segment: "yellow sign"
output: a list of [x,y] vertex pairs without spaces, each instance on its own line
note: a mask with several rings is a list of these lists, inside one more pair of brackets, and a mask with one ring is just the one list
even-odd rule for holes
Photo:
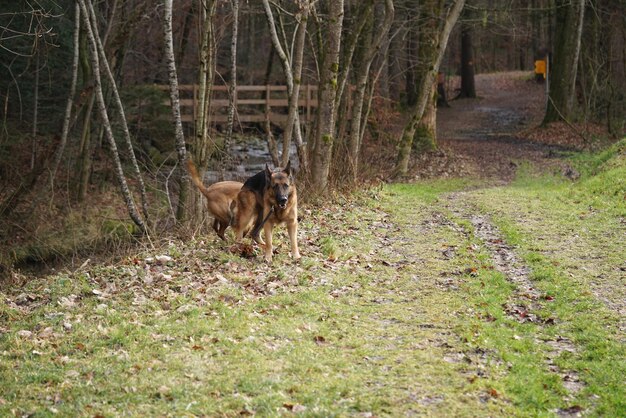
[[534,64],[535,68],[535,74],[542,74],[544,79],[546,78],[546,61],[544,60],[536,60]]

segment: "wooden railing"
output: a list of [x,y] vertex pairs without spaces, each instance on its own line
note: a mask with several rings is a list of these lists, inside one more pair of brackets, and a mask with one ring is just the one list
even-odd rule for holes
[[[269,121],[276,124],[282,124],[286,122],[288,117],[288,103],[287,86],[281,85],[239,85],[236,89],[234,96],[236,111],[235,121],[240,123],[261,122]],[[181,114],[182,121],[188,123],[194,122],[197,112],[198,85],[187,84],[179,86]],[[211,115],[210,119],[212,123],[222,124],[227,122],[227,112],[229,104],[228,93],[228,86],[219,85],[212,88],[213,94],[211,102]],[[315,113],[315,109],[318,105],[317,94],[318,85],[303,85],[300,89],[300,94],[298,103],[301,122],[306,123],[312,120]],[[168,90],[168,86],[158,85],[159,89]]]

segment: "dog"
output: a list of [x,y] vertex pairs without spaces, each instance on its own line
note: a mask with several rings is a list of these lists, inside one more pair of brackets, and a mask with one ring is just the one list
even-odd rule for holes
[[[272,171],[267,165],[264,170],[247,179],[238,194],[236,200],[230,205],[233,213],[232,226],[235,232],[236,241],[240,242],[247,233],[251,232],[251,238],[264,248],[264,254],[266,262],[271,262],[273,253],[272,242],[272,235],[274,226],[285,223],[287,227],[291,248],[291,255],[295,260],[301,257],[298,249],[297,236],[298,223],[297,216],[297,191],[289,162],[284,169],[278,168]],[[264,240],[260,239],[259,232],[262,227],[264,232]]]
[[244,183],[233,181],[226,181],[218,182],[206,187],[204,185],[191,158],[187,160],[188,170],[195,185],[207,199],[207,206],[208,210],[214,218],[213,224],[213,228],[217,234],[222,240],[226,241],[225,232],[231,222],[232,213],[230,208],[233,201],[235,201]]

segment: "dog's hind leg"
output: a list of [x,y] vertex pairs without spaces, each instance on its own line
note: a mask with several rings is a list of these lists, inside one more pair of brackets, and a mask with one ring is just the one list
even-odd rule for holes
[[217,234],[220,238],[224,239],[223,234],[221,235],[220,233],[221,225],[219,221],[216,218],[213,220],[212,227]]
[[228,226],[228,223],[224,223],[216,220],[214,224],[214,228],[217,234],[222,240],[226,241],[225,234],[225,232]]

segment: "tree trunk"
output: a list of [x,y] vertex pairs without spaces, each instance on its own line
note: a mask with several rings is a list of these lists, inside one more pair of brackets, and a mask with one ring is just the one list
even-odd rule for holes
[[461,87],[457,98],[476,98],[474,68],[474,61],[472,45],[472,30],[469,24],[464,24],[461,33]]
[[421,118],[414,135],[412,149],[421,153],[436,149],[436,81],[434,81],[430,91],[430,96],[427,101],[424,112]]
[[72,65],[72,76],[68,98],[65,111],[61,136],[61,140],[56,151],[49,175],[49,189],[53,191],[54,185],[54,180],[64,152],[68,136],[72,111],[76,90],[78,71],[80,47],[79,43],[80,37],[80,9],[77,2],[75,5],[75,22],[73,38],[73,45],[74,47]]
[[[195,136],[192,149],[193,158],[199,170],[201,177],[204,173],[208,162],[210,140],[209,136],[211,96],[215,69],[215,35],[213,21],[217,5],[215,0],[204,1],[200,0],[200,19],[201,25],[199,79],[198,106],[196,113]],[[188,177],[185,173],[183,179],[187,186],[186,195],[180,197],[177,217],[186,221],[190,225],[203,225],[208,214],[203,196],[198,189],[189,185]],[[184,210],[186,215],[181,215]],[[185,171],[183,166],[180,170]]]
[[147,232],[146,226],[137,211],[133,197],[129,189],[124,175],[122,166],[116,143],[109,120],[105,103],[100,76],[100,66],[98,56],[98,47],[90,20],[90,15],[84,0],[77,0],[80,6],[82,18],[85,25],[87,36],[89,41],[90,57],[94,75],[96,99],[106,137],[108,141],[116,172],[117,178],[120,184],[120,189],[125,201],[130,217],[142,232]]
[[79,202],[84,201],[87,196],[91,172],[92,162],[91,130],[92,126],[91,122],[96,98],[93,89],[93,70],[90,64],[88,44],[87,38],[85,31],[81,31],[80,40],[80,64],[82,77],[82,90],[78,97],[84,97],[81,111],[82,123],[82,129],[80,137],[79,158],[79,169],[77,174],[76,197]]
[[[421,79],[419,91],[419,99],[409,122],[404,128],[399,144],[394,176],[398,177],[406,175],[415,133],[419,123],[422,118],[428,102],[432,95],[432,91],[450,34],[464,6],[465,0],[456,0],[446,12],[445,16],[442,16],[444,22],[443,26],[432,34],[433,38],[429,41],[436,47],[431,50],[435,53],[427,62],[428,67]],[[423,7],[428,10],[437,11],[437,0],[431,0]],[[430,17],[430,19],[437,20],[440,15],[437,13]]]
[[328,20],[325,34],[326,42],[321,65],[318,92],[317,130],[315,139],[312,143],[314,148],[310,149],[311,167],[309,174],[309,180],[314,192],[320,193],[326,189],[328,184],[334,137],[336,110],[335,103],[337,95],[337,78],[339,71],[339,55],[344,12],[344,0],[334,0],[330,2]]
[[556,0],[556,33],[554,47],[554,56],[550,63],[549,84],[550,88],[546,112],[543,122],[544,124],[560,120],[571,120],[575,115],[574,103],[576,79],[584,13],[584,0]]
[[[287,165],[290,157],[291,138],[295,130],[297,144],[299,151],[300,161],[306,169],[306,158],[301,152],[303,145],[300,128],[298,122],[298,106],[304,48],[306,33],[306,28],[309,11],[309,5],[307,0],[301,4],[300,16],[300,20],[295,36],[295,58],[289,57],[279,39],[273,14],[268,0],[263,0],[264,11],[268,22],[273,48],[279,57],[281,61],[286,80],[288,93],[288,119],[283,134],[282,155],[280,159],[280,163],[283,167]],[[292,64],[292,59],[296,60]],[[268,135],[272,134],[268,130]]]
[[191,180],[187,171],[184,167],[186,167],[187,152],[186,148],[181,116],[177,69],[174,55],[172,25],[172,6],[173,0],[164,0],[164,51],[167,68],[169,84],[169,92],[171,104],[171,108],[174,124],[175,139],[178,161],[178,169],[180,173],[180,178],[179,201],[175,215],[175,219],[179,222],[185,221],[187,213],[185,204],[190,188]]
[[116,82],[108,62],[104,48],[99,36],[97,25],[97,19],[91,2],[87,2],[87,5],[91,20],[97,49],[100,56],[100,62],[109,81],[114,103],[117,108],[121,124],[121,126],[125,142],[128,149],[128,154],[136,176],[140,191],[144,220],[148,221],[148,208],[146,190],[142,174],[135,155],[130,135],[122,102],[118,91]]
[[230,160],[230,152],[232,140],[233,128],[235,117],[237,96],[236,98],[237,76],[237,44],[238,34],[239,12],[239,0],[231,0],[231,3],[233,15],[233,21],[231,41],[231,78],[229,86],[229,105],[228,110],[226,135],[224,141],[224,156],[222,161],[222,167],[227,166]]
[[355,93],[352,105],[352,111],[350,125],[350,132],[348,140],[348,159],[352,180],[356,182],[358,174],[359,164],[359,157],[361,146],[362,132],[365,128],[367,120],[362,118],[366,90],[370,76],[370,71],[371,65],[382,43],[390,29],[394,16],[394,6],[392,0],[386,0],[384,20],[374,27],[370,27],[370,33],[374,32],[375,36],[372,40],[369,36],[361,38],[366,42],[370,42],[366,45],[362,45],[363,51],[362,55],[357,67]]
[[[293,61],[294,83],[294,89],[291,96],[287,129],[291,130],[288,125],[293,122],[293,128],[295,135],[295,139],[301,172],[308,172],[309,161],[302,135],[299,116],[298,107],[300,90],[302,82],[302,74],[307,25],[310,11],[310,5],[309,0],[305,0],[301,7],[300,19],[296,35],[295,44],[295,49]],[[282,164],[285,167],[289,157],[287,152],[287,160],[284,153]],[[284,141],[283,149],[288,149],[289,143]]]
[[406,40],[406,51],[407,55],[406,60],[407,64],[405,76],[405,88],[406,106],[413,107],[418,103],[419,87],[416,83],[417,77],[416,68],[419,64],[418,52],[422,46],[419,41],[419,4],[414,0],[408,0],[407,5],[409,9],[407,15],[407,24],[408,26]]

